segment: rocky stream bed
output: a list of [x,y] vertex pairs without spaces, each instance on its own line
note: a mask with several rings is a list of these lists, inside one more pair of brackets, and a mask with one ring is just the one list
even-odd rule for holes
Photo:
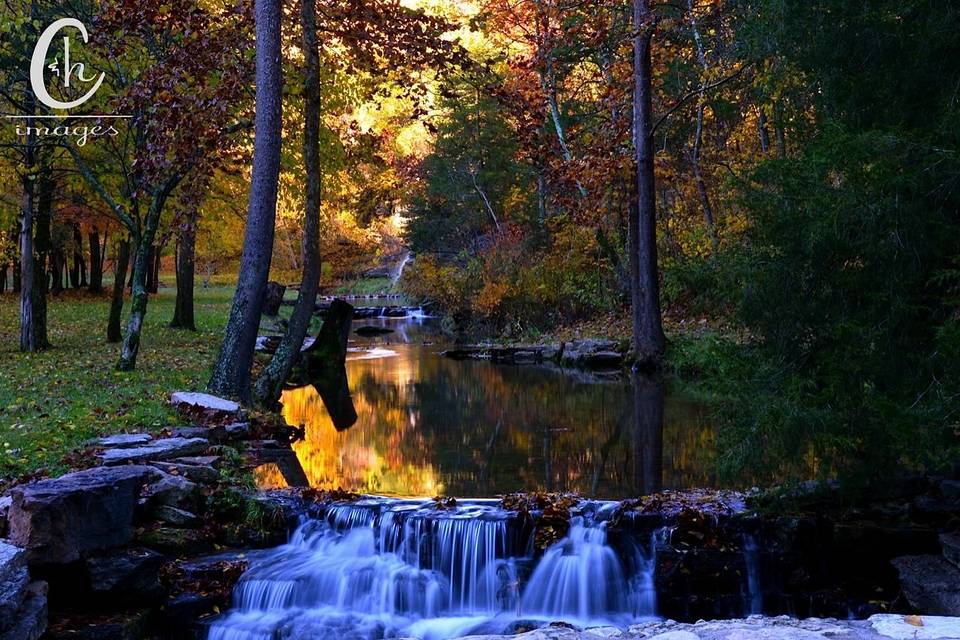
[[[626,577],[641,574],[634,559],[642,557],[654,598],[644,611],[658,618],[614,625],[558,624],[516,616],[508,632],[529,640],[612,637],[672,640],[934,638],[960,637],[960,595],[960,477],[911,477],[875,504],[840,507],[829,490],[745,495],[732,492],[668,492],[620,503],[583,500],[570,495],[520,494],[490,501],[426,500],[401,502],[313,490],[259,491],[245,482],[249,468],[272,461],[298,485],[298,460],[275,427],[248,420],[237,404],[201,394],[174,394],[172,400],[187,426],[166,429],[162,435],[118,434],[95,441],[77,462],[87,468],[53,479],[27,480],[8,488],[0,499],[0,640],[179,638],[203,637],[238,600],[233,590],[250,568],[268,564],[295,529],[323,522],[331,534],[362,525],[380,537],[393,530],[397,545],[416,530],[416,553],[444,553],[445,540],[465,548],[491,534],[518,543],[516,581],[533,582],[550,549],[577,555],[574,531],[581,521],[604,535],[601,543],[590,535],[584,539],[618,561],[631,597],[644,592]],[[459,573],[438,582],[449,590],[466,583]],[[444,566],[434,564],[418,575],[443,578]]]

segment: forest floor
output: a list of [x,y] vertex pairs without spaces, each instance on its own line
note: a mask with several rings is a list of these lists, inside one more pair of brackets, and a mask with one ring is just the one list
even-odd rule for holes
[[131,429],[156,431],[174,423],[174,414],[167,399],[174,390],[202,388],[225,326],[233,291],[232,287],[218,286],[195,290],[197,333],[169,328],[176,292],[175,288],[162,288],[149,304],[137,372],[120,374],[113,369],[119,354],[119,345],[107,343],[105,333],[110,294],[97,296],[72,290],[50,299],[48,324],[52,349],[36,354],[20,354],[17,349],[19,330],[19,306],[13,294],[0,295],[0,486],[14,475],[45,470],[55,475],[69,466],[67,454],[95,436]]

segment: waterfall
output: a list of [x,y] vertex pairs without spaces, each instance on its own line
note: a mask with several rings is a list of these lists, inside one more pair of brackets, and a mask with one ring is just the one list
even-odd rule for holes
[[398,267],[394,273],[391,278],[391,288],[395,289],[399,281],[402,276],[403,272],[407,265],[412,259],[412,255],[409,251],[405,253],[403,260],[399,263]]
[[743,550],[746,573],[746,609],[748,614],[761,614],[763,597],[760,578],[758,552],[758,547],[755,538],[750,534],[744,534],[743,543]]
[[325,637],[358,640],[404,637],[438,640],[473,633],[500,633],[519,618],[543,622],[561,618],[583,624],[618,624],[653,615],[656,599],[653,583],[656,539],[642,555],[637,575],[630,575],[607,540],[606,522],[590,523],[582,516],[573,517],[567,537],[548,548],[537,562],[529,529],[491,500],[462,504],[452,509],[437,509],[431,501],[375,499],[323,508],[316,518],[305,520],[286,544],[255,560],[234,589],[233,610],[210,624],[209,640],[278,640]]

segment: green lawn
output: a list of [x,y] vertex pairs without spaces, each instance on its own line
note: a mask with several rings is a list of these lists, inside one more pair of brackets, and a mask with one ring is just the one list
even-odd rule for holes
[[19,301],[9,293],[0,297],[0,485],[12,476],[44,469],[56,474],[65,470],[64,457],[94,436],[127,429],[157,430],[176,422],[166,400],[171,391],[182,389],[201,389],[214,359],[232,298],[232,287],[220,286],[196,290],[197,333],[168,329],[176,289],[166,287],[150,301],[136,373],[119,373],[114,370],[120,347],[105,341],[105,327],[109,304],[107,295],[95,297],[72,291],[50,301],[48,323],[53,349],[39,354],[21,354],[17,351],[19,331]]

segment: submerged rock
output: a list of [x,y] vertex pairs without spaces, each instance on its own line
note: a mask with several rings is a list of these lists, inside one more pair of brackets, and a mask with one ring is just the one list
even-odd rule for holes
[[56,479],[43,480],[13,488],[9,520],[10,539],[13,543],[26,549],[30,562],[49,563],[64,563],[76,561],[84,552],[105,549],[126,544],[133,536],[133,516],[141,488],[160,473],[151,466],[100,467],[68,474]]

